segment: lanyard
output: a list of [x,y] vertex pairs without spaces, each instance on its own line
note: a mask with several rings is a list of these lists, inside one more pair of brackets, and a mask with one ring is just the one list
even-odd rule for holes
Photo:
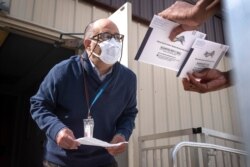
[[[97,93],[94,98],[94,99],[91,104],[90,106],[89,99],[89,95],[87,83],[86,70],[85,72],[84,67],[83,69],[84,83],[83,81],[84,85],[86,98],[88,109],[88,118],[92,117],[90,115],[91,109],[92,107],[104,91],[107,87],[111,80],[111,78],[100,88],[99,89]],[[81,61],[82,67],[83,67],[83,63],[82,56],[81,57]]]

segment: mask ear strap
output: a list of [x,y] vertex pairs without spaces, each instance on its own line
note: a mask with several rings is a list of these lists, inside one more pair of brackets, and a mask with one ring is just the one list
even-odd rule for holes
[[92,52],[92,54],[99,58],[101,57],[94,52]]
[[[96,47],[98,44],[98,42],[94,41],[96,43],[93,50],[91,52],[89,56],[88,54],[88,58],[90,58],[91,57],[93,53],[95,53],[94,55],[96,56],[97,55],[95,52],[94,51]],[[93,41],[93,40],[92,39],[92,41]],[[99,56],[97,56],[97,57],[98,57]]]
[[122,57],[123,53],[123,39],[122,42],[121,53],[119,54],[121,54],[119,62],[121,62]]

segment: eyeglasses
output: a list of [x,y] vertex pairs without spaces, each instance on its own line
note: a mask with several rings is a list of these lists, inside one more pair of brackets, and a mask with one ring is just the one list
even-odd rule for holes
[[103,32],[105,33],[100,33],[92,37],[91,39],[102,42],[103,41],[111,40],[111,38],[113,38],[118,42],[122,42],[124,38],[124,35],[116,33],[117,34],[111,34],[107,32]]

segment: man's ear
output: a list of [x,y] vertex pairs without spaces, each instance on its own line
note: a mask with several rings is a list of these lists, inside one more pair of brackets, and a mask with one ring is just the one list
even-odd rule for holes
[[91,40],[87,39],[86,38],[83,42],[83,44],[86,50],[90,49]]

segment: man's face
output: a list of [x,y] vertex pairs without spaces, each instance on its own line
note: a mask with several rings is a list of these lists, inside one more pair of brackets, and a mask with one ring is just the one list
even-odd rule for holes
[[[111,35],[115,34],[119,34],[118,27],[117,29],[116,25],[111,22],[107,21],[101,21],[94,24],[94,32],[93,37],[96,37],[92,40],[91,41],[91,46],[94,50],[94,48],[97,42],[98,43],[105,41],[103,40],[108,40],[108,39],[104,37],[107,35],[100,35],[103,34],[111,34]],[[94,51],[99,55],[101,52],[101,50],[99,46],[97,45]]]
[[90,57],[92,61],[97,62],[95,61],[100,61],[100,59],[92,54],[90,53],[93,52],[94,52],[99,55],[101,54],[101,50],[98,44],[104,41],[110,40],[112,38],[119,42],[122,42],[123,36],[119,34],[118,28],[117,27],[114,23],[109,20],[105,19],[101,20],[99,20],[93,24],[93,35],[90,41],[89,47],[87,49],[88,54]]

